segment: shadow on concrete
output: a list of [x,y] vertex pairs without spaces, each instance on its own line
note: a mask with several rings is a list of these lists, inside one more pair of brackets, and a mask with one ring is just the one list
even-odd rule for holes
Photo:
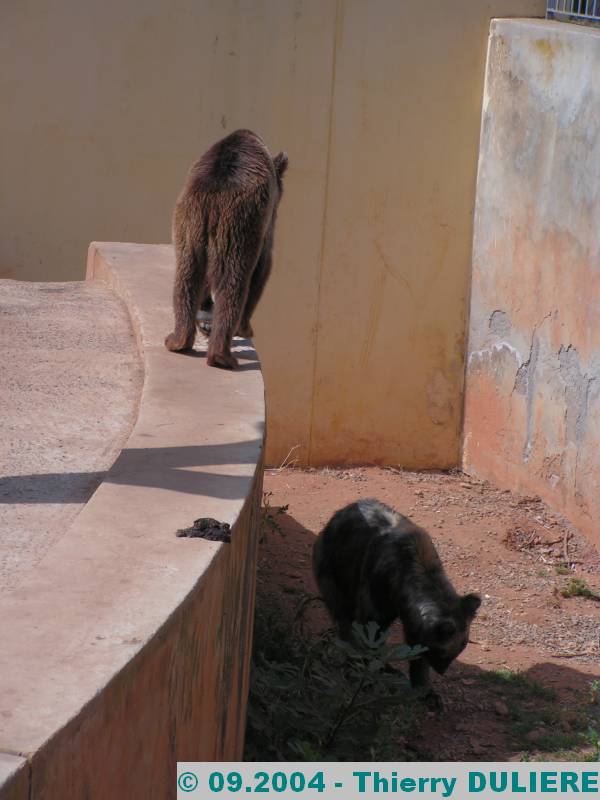
[[[232,354],[241,362],[236,369],[235,372],[241,372],[253,370],[260,370],[260,363],[256,352],[252,345],[251,340],[247,339],[234,339],[232,343]],[[175,354],[196,358],[206,358],[207,354],[206,346],[201,349],[194,349],[182,351]],[[202,344],[206,345],[206,341]]]
[[4,477],[0,478],[0,504],[71,503],[85,503],[102,481],[113,484],[159,488],[189,494],[226,499],[243,499],[248,493],[252,476],[232,475],[208,470],[216,465],[254,464],[259,459],[262,437],[252,440],[216,445],[203,445],[165,448],[129,448],[122,452],[109,472],[46,473]]

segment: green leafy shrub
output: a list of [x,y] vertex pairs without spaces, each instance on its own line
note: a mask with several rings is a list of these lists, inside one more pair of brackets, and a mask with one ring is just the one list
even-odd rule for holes
[[393,662],[410,660],[422,652],[424,648],[392,645],[379,635],[375,623],[354,627],[356,646],[342,641],[331,631],[312,639],[298,631],[299,625],[285,627],[275,619],[275,613],[267,614],[257,614],[248,714],[245,758],[249,761],[282,760],[320,761],[347,760],[382,760],[399,758],[399,743],[415,718],[418,709],[405,674],[393,666]]

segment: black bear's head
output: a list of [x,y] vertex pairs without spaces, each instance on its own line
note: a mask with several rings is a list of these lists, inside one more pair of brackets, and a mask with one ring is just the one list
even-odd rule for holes
[[429,650],[423,655],[431,665],[439,674],[443,674],[452,662],[465,648],[468,642],[471,624],[481,603],[480,597],[475,594],[468,594],[459,598],[455,606],[448,608],[444,615],[425,621],[422,637],[422,642]]

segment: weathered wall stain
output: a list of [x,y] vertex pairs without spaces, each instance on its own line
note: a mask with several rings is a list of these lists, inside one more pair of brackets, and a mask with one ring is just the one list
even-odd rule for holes
[[466,386],[463,460],[465,469],[509,488],[538,493],[597,538],[594,520],[600,512],[600,455],[597,444],[600,434],[600,331],[597,324],[597,298],[600,288],[600,140],[596,135],[599,129],[600,86],[595,79],[600,69],[599,35],[595,30],[549,22],[499,20],[493,23],[489,49],[475,216],[472,293]]
[[531,453],[532,439],[534,432],[534,403],[537,395],[536,384],[539,377],[538,372],[538,365],[540,353],[540,337],[539,330],[543,324],[552,315],[548,314],[538,323],[533,327],[530,350],[527,358],[520,366],[515,376],[514,391],[524,396],[526,404],[526,435],[523,450],[523,461],[527,461]]
[[359,360],[359,365],[364,368],[367,364],[380,318],[385,289],[387,272],[384,267],[374,276],[372,293],[373,297],[369,305],[369,312],[364,339]]
[[597,385],[598,376],[590,376],[582,371],[578,352],[571,344],[561,347],[558,353],[559,366],[559,373],[565,385],[566,412],[566,431],[568,441],[581,445],[584,441],[586,433],[588,412],[590,401],[596,398],[594,390]]

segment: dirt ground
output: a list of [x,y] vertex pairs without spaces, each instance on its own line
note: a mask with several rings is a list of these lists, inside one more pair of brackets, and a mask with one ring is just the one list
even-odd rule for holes
[[[596,755],[600,713],[600,624],[600,602],[580,595],[582,586],[600,593],[600,559],[596,550],[573,528],[536,497],[520,497],[458,473],[414,473],[393,469],[372,468],[308,470],[286,469],[266,471],[264,483],[266,530],[260,557],[257,601],[260,607],[276,601],[292,619],[303,597],[317,594],[311,571],[311,556],[314,537],[336,509],[358,498],[377,497],[430,531],[448,573],[458,591],[479,591],[484,602],[471,631],[472,642],[443,678],[434,678],[435,687],[443,697],[444,709],[439,712],[425,712],[408,745],[419,760],[449,760],[590,759]],[[309,612],[309,624],[317,629],[329,625],[324,610],[315,604]],[[560,594],[569,587],[579,587],[572,598]]]

